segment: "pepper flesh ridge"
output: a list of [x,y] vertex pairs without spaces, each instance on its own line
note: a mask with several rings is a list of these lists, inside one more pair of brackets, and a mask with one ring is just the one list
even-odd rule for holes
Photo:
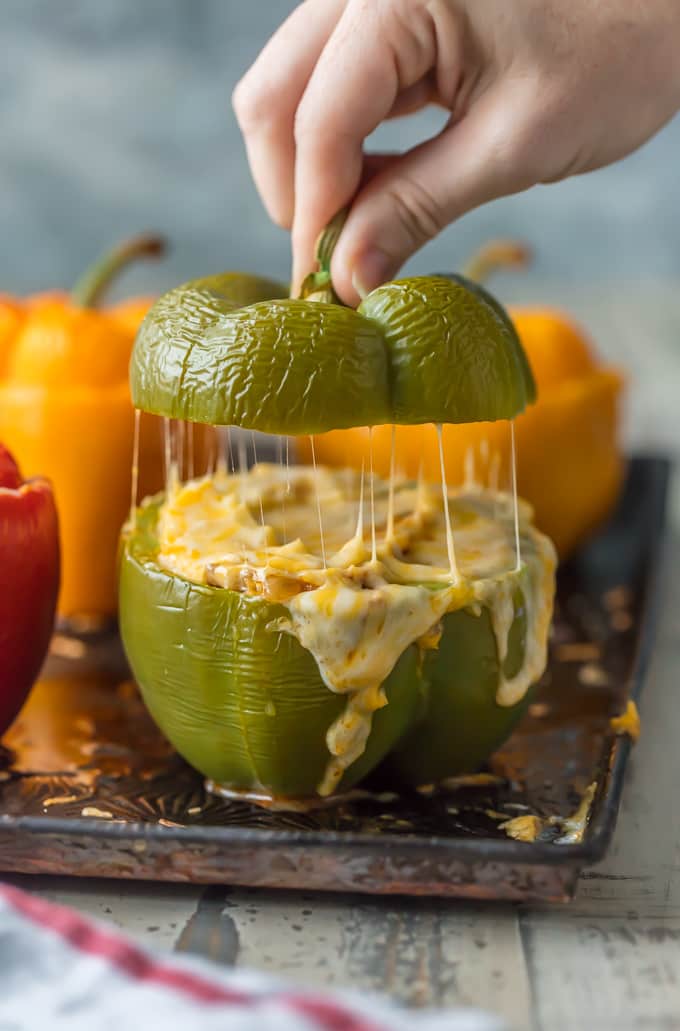
[[225,273],[179,286],[160,298],[145,320],[137,336],[130,367],[131,398],[139,409],[172,418],[283,434],[312,434],[364,424],[441,422],[460,423],[513,418],[536,398],[533,377],[513,325],[497,301],[479,286],[456,276],[412,277],[387,283],[368,294],[356,310],[322,300],[290,299],[280,284],[237,273]]

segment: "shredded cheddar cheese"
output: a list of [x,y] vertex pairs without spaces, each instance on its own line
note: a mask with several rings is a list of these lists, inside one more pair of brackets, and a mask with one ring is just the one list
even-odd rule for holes
[[527,814],[514,817],[499,824],[500,829],[504,830],[508,836],[516,840],[524,842],[534,842],[543,830],[543,822],[538,816],[531,814]]
[[634,743],[637,741],[641,732],[641,722],[638,710],[636,704],[633,700],[628,700],[624,713],[616,717],[610,718],[610,727],[617,736],[628,735]]
[[558,829],[559,835],[555,840],[556,845],[578,844],[583,841],[597,787],[596,782],[592,782],[584,791],[576,811],[568,816],[553,815],[545,819],[533,814],[527,814],[509,819],[499,825],[499,829],[504,830],[507,835],[516,840],[530,843],[536,840],[544,830],[554,827]]
[[[515,705],[545,669],[556,560],[552,544],[531,526],[529,508],[520,506],[521,569],[517,573],[513,513],[507,495],[469,487],[449,494],[449,513],[455,542],[458,577],[453,583],[447,547],[445,514],[440,487],[398,482],[391,498],[387,482],[376,477],[373,485],[376,551],[373,559],[371,533],[364,531],[361,476],[354,471],[259,464],[248,472],[200,478],[174,487],[159,513],[159,563],[170,572],[190,580],[261,597],[284,606],[287,615],[273,619],[269,629],[292,634],[314,657],[328,689],[347,696],[345,709],[326,734],[330,760],[319,789],[321,796],[331,794],[346,770],[363,752],[371,729],[372,713],[387,703],[382,686],[404,651],[414,642],[423,650],[437,648],[445,614],[463,608],[479,616],[483,608],[489,609],[501,669],[508,650],[508,637],[515,618],[515,596],[519,584],[523,597],[527,629],[522,666],[511,679],[500,676],[497,697],[499,705]],[[316,518],[317,494],[322,523]]]

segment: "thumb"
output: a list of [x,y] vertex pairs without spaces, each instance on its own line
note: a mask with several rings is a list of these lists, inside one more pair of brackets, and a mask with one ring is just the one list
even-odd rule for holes
[[333,257],[332,272],[334,287],[345,303],[356,304],[358,299],[395,275],[405,260],[454,220],[483,203],[532,185],[535,180],[522,166],[520,150],[508,136],[507,126],[514,124],[506,104],[503,110],[486,94],[461,122],[445,128],[442,133],[392,161],[357,194]]

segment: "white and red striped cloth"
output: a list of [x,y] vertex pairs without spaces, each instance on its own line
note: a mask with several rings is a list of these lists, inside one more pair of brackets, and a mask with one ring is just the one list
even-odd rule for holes
[[178,956],[141,948],[105,925],[86,919],[74,911],[0,884],[0,1031],[170,1031],[356,1031],[504,1031],[498,1019],[475,1010],[415,1011],[396,1006],[387,1000],[345,992],[322,993],[299,988],[259,972],[223,968],[200,958]]

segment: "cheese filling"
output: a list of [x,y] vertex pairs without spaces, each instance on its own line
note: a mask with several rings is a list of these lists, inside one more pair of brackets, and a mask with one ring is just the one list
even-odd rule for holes
[[[554,584],[555,556],[552,544],[532,527],[530,509],[519,502],[521,569],[517,571],[512,500],[507,495],[471,487],[449,492],[449,512],[455,543],[458,579],[452,583],[441,489],[438,485],[396,483],[391,501],[388,483],[375,476],[372,490],[376,548],[373,561],[370,513],[360,474],[355,471],[259,464],[247,472],[228,475],[221,473],[175,485],[159,511],[159,563],[163,568],[188,580],[262,597],[285,607],[287,616],[272,620],[270,630],[291,633],[314,657],[327,688],[348,697],[346,707],[326,733],[330,759],[318,790],[321,795],[331,794],[346,770],[363,752],[370,734],[372,713],[387,703],[382,686],[405,649],[415,643],[422,649],[437,648],[444,614],[462,608],[479,615],[483,607],[489,610],[499,658],[498,705],[515,705],[545,669]],[[519,585],[523,593],[527,627],[522,667],[508,680],[502,671],[515,614],[515,597]]]

